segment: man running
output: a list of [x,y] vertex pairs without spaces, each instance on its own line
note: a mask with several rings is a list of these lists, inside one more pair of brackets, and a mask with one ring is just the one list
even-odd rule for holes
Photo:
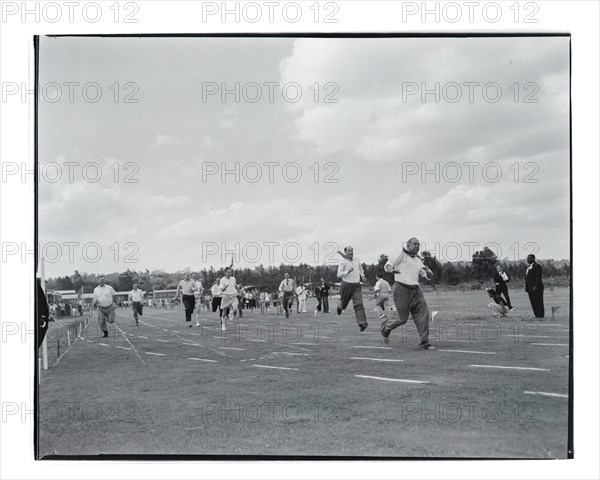
[[338,267],[337,276],[342,280],[339,293],[340,297],[337,309],[337,314],[341,315],[342,311],[345,310],[351,299],[357,323],[361,332],[365,331],[368,326],[362,296],[362,285],[360,281],[366,282],[366,278],[361,264],[359,259],[353,256],[353,247],[347,246],[344,250],[343,258]]
[[139,325],[138,316],[142,316],[143,312],[143,301],[144,295],[143,291],[138,288],[138,284],[134,282],[133,286],[133,290],[129,293],[128,297],[128,301],[130,301],[132,306],[133,314],[136,324]]
[[175,302],[179,297],[180,290],[182,294],[182,300],[185,310],[186,322],[190,322],[189,327],[192,327],[191,320],[192,316],[195,306],[195,292],[198,288],[195,280],[192,279],[190,273],[186,272],[183,280],[179,282],[173,302]]
[[104,276],[99,276],[99,285],[94,289],[93,296],[93,305],[98,307],[98,320],[100,328],[103,333],[103,337],[108,337],[107,322],[112,325],[115,320],[116,301],[115,303],[116,293],[115,291],[111,286],[106,284]]
[[389,295],[391,288],[388,282],[384,279],[380,273],[376,274],[377,280],[374,288],[374,292],[376,300],[376,305],[375,310],[381,308],[381,313],[379,318],[387,318],[386,311],[387,305],[389,301]]
[[233,314],[238,307],[238,301],[237,296],[238,294],[236,286],[236,279],[232,275],[232,268],[228,266],[225,270],[225,277],[222,278],[219,285],[222,293],[221,307],[222,311],[221,322],[221,326],[222,330],[226,330],[225,321],[226,316],[231,321],[233,318]]
[[283,293],[283,305],[285,313],[286,318],[289,318],[291,308],[296,287],[294,280],[289,280],[289,274],[286,272],[284,276],[285,278],[281,282],[279,287],[279,291]]
[[211,288],[212,298],[212,313],[219,311],[219,317],[221,325],[223,327],[222,317],[223,311],[221,308],[222,292],[220,286],[220,282],[218,278],[216,278]]
[[425,349],[429,349],[431,345],[428,340],[429,332],[429,309],[419,285],[419,275],[430,279],[433,275],[430,269],[423,264],[421,257],[417,255],[420,248],[420,241],[414,237],[409,239],[403,251],[393,260],[388,260],[385,266],[386,272],[395,272],[395,286],[393,296],[398,318],[384,320],[380,329],[385,344],[389,344],[389,335],[392,330],[406,323],[411,314],[421,340],[420,346]]
[[296,289],[296,295],[298,300],[297,303],[297,313],[306,313],[307,290],[304,286],[303,282],[300,282],[298,287]]

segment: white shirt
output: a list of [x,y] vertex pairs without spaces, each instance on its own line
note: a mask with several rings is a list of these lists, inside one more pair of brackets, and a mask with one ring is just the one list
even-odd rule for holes
[[294,280],[287,278],[289,279],[285,279],[280,283],[279,290],[280,291],[292,292],[294,288]]
[[299,300],[306,300],[307,296],[307,291],[304,286],[300,286],[296,288],[296,292],[298,296]]
[[201,281],[199,280],[195,280],[195,288],[197,289],[197,293],[202,293],[203,289],[203,286]]
[[137,302],[142,302],[143,300],[144,294],[142,290],[140,289],[133,289],[129,294],[129,300]]
[[389,284],[385,279],[381,279],[376,282],[374,289],[374,292],[377,293],[384,294],[388,294],[391,289]]
[[395,281],[408,285],[419,285],[419,275],[425,277],[427,276],[426,269],[420,257],[416,256],[412,257],[403,251],[393,260],[388,260],[385,266],[385,270],[389,272],[394,271],[400,272],[394,274]]
[[223,277],[220,282],[219,286],[223,294],[228,295],[233,295],[237,296],[237,290],[236,285],[237,285],[235,277],[232,276],[228,278],[227,277]]
[[221,289],[219,284],[214,284],[211,288],[211,292],[214,298],[215,297],[220,297],[222,293]]
[[107,307],[113,304],[113,295],[117,295],[115,291],[110,285],[106,284],[103,287],[99,285],[95,288],[93,293],[95,302],[102,307]]
[[182,293],[186,295],[194,295],[196,289],[197,289],[196,283],[197,282],[191,279],[189,281],[184,279],[179,282],[178,286],[178,290],[180,290],[181,288]]
[[[337,277],[348,283],[359,283],[361,277],[364,273],[360,261],[356,256],[352,260],[342,259],[338,267]],[[349,269],[353,269],[351,273]]]

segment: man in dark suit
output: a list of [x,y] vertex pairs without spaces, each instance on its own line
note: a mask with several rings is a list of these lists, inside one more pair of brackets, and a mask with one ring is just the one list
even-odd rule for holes
[[322,302],[323,313],[330,313],[329,310],[329,293],[330,287],[331,287],[329,283],[325,282],[324,278],[321,278],[320,293],[321,302]]
[[536,318],[544,318],[544,309],[543,296],[544,286],[542,280],[542,267],[535,260],[535,255],[529,254],[527,257],[527,262],[529,266],[526,273],[526,285],[525,289],[528,294],[534,314]]
[[507,273],[504,272],[501,265],[496,265],[496,273],[494,274],[495,290],[496,294],[499,295],[503,294],[505,299],[505,303],[509,310],[513,310],[510,300],[507,283],[510,282],[510,278]]

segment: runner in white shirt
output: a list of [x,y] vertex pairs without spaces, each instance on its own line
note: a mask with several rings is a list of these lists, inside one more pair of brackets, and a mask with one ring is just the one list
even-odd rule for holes
[[211,289],[212,297],[213,295],[212,302],[212,311],[213,313],[219,310],[219,317],[221,325],[221,329],[224,326],[222,320],[223,311],[221,307],[222,295],[222,291],[220,287],[220,283],[219,279],[215,279],[215,281]]
[[103,333],[103,337],[108,337],[107,322],[113,324],[115,320],[115,316],[116,304],[114,299],[116,296],[115,290],[109,285],[105,284],[105,277],[101,276],[99,279],[99,285],[94,289],[93,296],[93,305],[98,307],[98,321],[100,325],[100,328]]
[[284,278],[281,282],[279,288],[279,292],[282,292],[282,301],[285,314],[286,318],[289,318],[290,310],[293,302],[293,298],[295,294],[295,284],[294,280],[289,278],[289,274],[285,273]]
[[389,300],[389,295],[391,288],[388,282],[383,278],[381,274],[377,274],[377,281],[374,288],[374,292],[376,300],[376,304],[375,311],[380,307],[382,311],[380,318],[387,318],[386,311],[387,304]]
[[195,297],[195,293],[198,289],[196,281],[191,278],[191,273],[186,272],[183,280],[180,281],[178,285],[174,300],[178,300],[180,290],[182,294],[182,300],[185,310],[186,322],[190,322],[189,326],[192,327],[191,320],[195,307],[196,300]]
[[430,278],[433,274],[429,268],[424,265],[421,259],[417,254],[420,248],[420,241],[414,237],[408,240],[406,246],[396,258],[387,262],[385,266],[386,272],[395,272],[395,284],[393,296],[398,318],[384,320],[380,330],[386,344],[388,344],[390,332],[394,329],[406,323],[411,314],[421,340],[420,346],[425,349],[429,349],[431,345],[428,340],[429,332],[429,321],[430,315],[428,306],[419,285],[419,276]]
[[337,277],[342,279],[339,293],[340,297],[337,309],[337,314],[341,315],[342,311],[346,308],[352,299],[357,324],[362,333],[368,326],[365,310],[362,297],[362,289],[361,280],[366,283],[366,278],[360,260],[353,255],[353,247],[347,246],[344,250],[343,258],[338,267]]
[[264,305],[266,309],[268,315],[270,315],[271,305],[271,297],[269,293],[268,292],[264,292]]
[[136,282],[133,286],[133,290],[128,294],[128,299],[131,303],[134,318],[137,326],[139,325],[138,316],[142,316],[143,312],[143,304],[144,292],[138,288],[138,284]]
[[223,311],[221,319],[222,330],[226,329],[224,320],[226,316],[229,320],[233,320],[233,312],[238,308],[238,300],[237,296],[238,294],[236,286],[237,285],[235,277],[232,276],[232,268],[228,266],[225,270],[225,277],[222,278],[219,285],[222,293],[221,307]]
[[298,287],[296,288],[296,292],[298,300],[297,305],[297,312],[300,313],[306,313],[307,290],[304,286],[303,282],[300,282]]
[[[195,283],[195,293],[196,303],[200,305],[195,309],[196,315],[195,314],[196,320],[196,328],[201,326],[199,321],[200,313],[202,306],[202,300],[203,286],[196,273],[192,273],[192,279]],[[190,323],[190,329],[192,326]]]

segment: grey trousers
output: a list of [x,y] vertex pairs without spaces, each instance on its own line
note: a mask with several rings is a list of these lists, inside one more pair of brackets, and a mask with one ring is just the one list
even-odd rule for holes
[[98,320],[100,327],[103,332],[107,331],[107,322],[113,324],[115,320],[115,313],[116,307],[113,303],[113,305],[106,307],[98,306]]
[[351,299],[352,301],[357,323],[359,326],[367,322],[362,295],[362,285],[359,283],[349,283],[342,281],[339,292],[341,303],[341,309],[345,310]]
[[409,288],[397,282],[393,291],[393,296],[394,302],[397,312],[398,318],[388,318],[382,327],[382,332],[386,337],[394,329],[406,323],[411,315],[416,326],[417,330],[422,342],[427,342],[429,334],[429,309],[422,292],[418,286],[415,288]]

